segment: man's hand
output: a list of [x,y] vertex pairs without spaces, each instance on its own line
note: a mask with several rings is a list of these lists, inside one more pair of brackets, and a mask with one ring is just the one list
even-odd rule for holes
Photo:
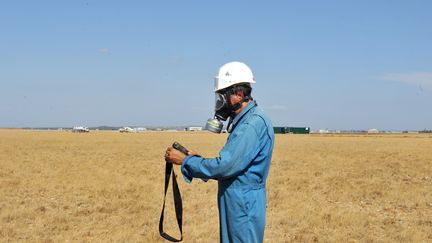
[[178,165],[181,165],[183,161],[186,156],[181,152],[179,150],[175,149],[172,147],[168,147],[165,153],[165,161],[171,163]]
[[[166,162],[172,163],[177,165],[181,165],[183,161],[186,156],[183,153],[176,149],[172,147],[168,147],[165,153],[165,155],[164,157]],[[198,153],[192,150],[189,150],[188,155],[198,155]]]

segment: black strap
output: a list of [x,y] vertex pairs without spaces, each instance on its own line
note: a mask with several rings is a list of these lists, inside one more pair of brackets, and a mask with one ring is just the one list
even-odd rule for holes
[[[165,189],[164,200],[161,214],[159,224],[159,232],[161,236],[162,237],[169,241],[174,242],[178,242],[182,241],[183,237],[182,228],[182,201],[180,191],[177,183],[176,176],[176,175],[173,168],[173,164],[168,162],[166,163],[165,178]],[[163,225],[164,217],[164,213],[166,197],[168,186],[171,174],[172,171],[173,184],[172,185],[173,191],[174,201],[176,216],[177,221],[181,235],[181,238],[178,240],[164,232]]]

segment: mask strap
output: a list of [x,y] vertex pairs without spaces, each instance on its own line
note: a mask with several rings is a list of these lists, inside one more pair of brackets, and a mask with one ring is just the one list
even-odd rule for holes
[[246,96],[242,98],[242,100],[236,104],[231,106],[232,107],[232,111],[234,112],[240,108],[242,106],[243,102],[244,102],[248,99],[253,99],[249,96]]
[[230,115],[229,120],[227,127],[227,132],[230,133],[231,133],[232,127],[233,117],[231,116]]

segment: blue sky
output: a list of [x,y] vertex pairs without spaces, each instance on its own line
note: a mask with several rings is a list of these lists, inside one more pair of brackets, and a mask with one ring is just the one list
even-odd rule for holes
[[204,125],[206,120],[213,115],[213,79],[219,67],[228,61],[242,61],[250,66],[256,78],[253,95],[277,126],[309,126],[313,129],[365,129],[369,128],[407,130],[432,129],[432,12],[432,1],[141,1],[38,1],[0,0],[0,127],[98,126],[102,125],[125,126],[141,126]]

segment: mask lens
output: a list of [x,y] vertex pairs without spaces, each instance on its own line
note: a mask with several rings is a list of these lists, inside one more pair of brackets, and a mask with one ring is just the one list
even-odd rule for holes
[[225,96],[219,93],[216,93],[215,96],[215,111],[217,111],[223,108],[226,102],[226,100]]

